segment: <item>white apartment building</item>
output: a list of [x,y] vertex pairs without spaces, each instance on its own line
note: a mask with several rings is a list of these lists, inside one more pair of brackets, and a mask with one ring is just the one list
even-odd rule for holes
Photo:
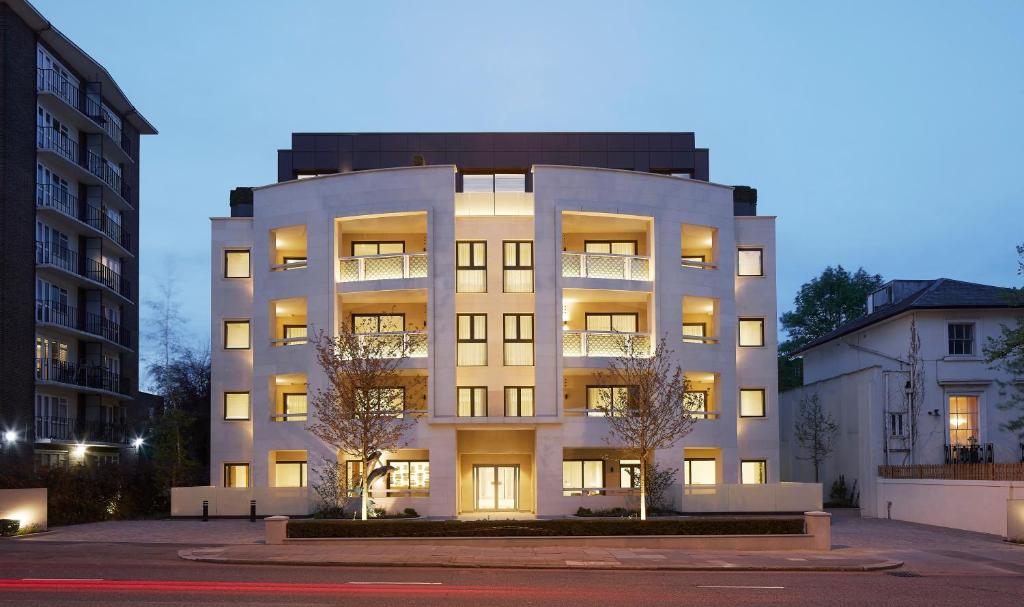
[[419,153],[385,167],[300,172],[296,170],[276,184],[233,192],[233,216],[212,218],[212,484],[226,488],[279,488],[278,495],[307,495],[320,462],[348,459],[310,434],[307,395],[325,380],[305,336],[350,322],[357,332],[405,336],[414,347],[402,371],[416,421],[402,449],[384,456],[397,470],[373,487],[376,505],[440,517],[499,510],[543,516],[625,505],[634,493],[639,463],[606,441],[608,424],[595,410],[603,393],[617,388],[598,384],[594,374],[622,353],[644,356],[661,337],[666,339],[705,411],[691,433],[655,455],[655,462],[678,471],[672,506],[686,510],[689,491],[745,483],[779,483],[776,351],[775,218],[753,214],[753,203],[738,200],[754,192],[692,178],[701,168],[664,175],[645,170],[543,164],[524,152],[528,167],[519,171],[465,166],[475,161],[427,164]]

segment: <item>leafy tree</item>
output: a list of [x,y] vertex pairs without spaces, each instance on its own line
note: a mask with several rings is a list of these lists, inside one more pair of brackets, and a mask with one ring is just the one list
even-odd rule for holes
[[605,441],[611,446],[623,445],[638,456],[640,463],[640,519],[646,521],[648,469],[655,450],[671,446],[691,432],[695,419],[695,401],[685,399],[687,384],[681,369],[673,360],[673,352],[662,338],[650,357],[623,356],[612,359],[607,368],[597,373],[597,385],[628,386],[626,406],[615,401],[611,391],[605,391],[597,408],[602,410],[608,422],[608,436]]
[[795,436],[798,444],[805,453],[797,458],[813,462],[815,477],[815,482],[819,482],[820,465],[833,453],[835,439],[838,433],[839,427],[830,414],[824,411],[817,394],[809,396],[805,394],[801,398],[797,417],[795,421]]
[[[999,337],[990,339],[985,349],[986,358],[996,369],[1004,371],[1012,378],[1024,378],[1024,315],[1012,326],[1003,325]],[[1010,411],[1019,411],[1019,415],[1002,425],[1003,429],[1017,433],[1019,438],[1024,439],[1024,387],[1019,383],[1000,380],[999,385],[1002,393],[1006,395],[1006,400],[998,405],[1001,410]],[[1014,289],[1010,302],[1024,307],[1024,289]],[[1018,257],[1020,257],[1018,273],[1024,275],[1024,244],[1017,247]]]
[[881,286],[883,280],[880,274],[868,274],[862,267],[852,273],[839,265],[826,267],[821,274],[801,286],[794,300],[794,309],[781,315],[780,321],[789,338],[779,346],[779,373],[780,391],[802,385],[802,365],[800,361],[792,357],[791,353],[806,344],[830,332],[845,323],[864,315],[867,296]]

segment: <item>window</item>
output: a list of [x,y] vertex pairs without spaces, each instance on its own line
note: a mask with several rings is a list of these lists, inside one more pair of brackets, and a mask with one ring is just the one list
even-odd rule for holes
[[458,409],[457,414],[461,417],[487,417],[487,387],[458,387]]
[[429,461],[401,461],[391,460],[386,463],[395,469],[388,476],[388,489],[415,491],[424,491],[429,490]]
[[596,495],[604,494],[604,481],[603,460],[563,460],[563,496]]
[[895,438],[906,438],[905,425],[905,418],[903,413],[889,413],[889,429],[890,437]]
[[682,255],[681,260],[682,266],[687,267],[701,267],[705,264],[706,256],[702,255]]
[[704,343],[704,339],[687,339],[687,337],[691,337],[702,338],[707,336],[706,333],[707,327],[706,323],[683,323],[683,343]]
[[585,313],[586,331],[599,331],[612,332],[635,333],[638,331],[638,314],[634,313]]
[[307,461],[277,461],[275,464],[275,487],[307,487]]
[[640,477],[641,471],[640,460],[620,460],[619,464],[620,468],[620,487],[628,489],[640,489]]
[[707,418],[709,399],[709,391],[686,391],[684,394],[684,403],[686,411],[696,418],[701,419]]
[[764,346],[764,318],[739,318],[739,346],[744,347],[760,347]]
[[283,412],[285,421],[307,421],[307,393],[285,393],[283,396]]
[[533,241],[504,241],[503,246],[503,277],[504,293],[528,293],[533,292]]
[[741,463],[741,484],[765,484],[767,481],[767,466],[765,460],[743,460]]
[[405,332],[405,318],[404,314],[352,314],[352,329],[353,333],[362,334],[370,334],[396,332]]
[[363,463],[358,460],[346,460],[345,479],[348,497],[354,497],[358,496],[358,490],[361,486],[362,480]]
[[251,278],[250,257],[250,250],[225,250],[224,275],[227,278]]
[[609,240],[605,241],[587,240],[584,243],[584,249],[586,253],[605,254],[626,255],[637,256],[637,240],[621,241]]
[[400,418],[404,417],[405,407],[405,387],[383,387],[381,388],[372,388],[360,391],[366,405],[365,410],[373,411],[377,411]]
[[456,291],[468,293],[482,293],[487,291],[486,254],[486,241],[460,241],[456,243],[457,263],[457,274]]
[[405,253],[405,241],[361,241],[359,242],[351,242],[352,256],[396,255]]
[[740,276],[763,276],[763,249],[759,248],[738,248],[737,273]]
[[249,476],[250,467],[248,463],[226,463],[224,466],[224,487],[229,488],[246,488],[250,487]]
[[975,327],[974,323],[951,323],[947,325],[948,335],[948,354],[952,356],[970,356],[974,354],[974,339]]
[[485,366],[487,362],[487,319],[485,314],[457,314],[457,366]]
[[978,421],[978,396],[952,395],[948,398],[949,406],[949,445],[966,445],[975,444],[980,440]]
[[534,318],[532,314],[504,314],[504,365],[509,366],[532,366],[534,362],[533,337],[533,322]]
[[287,345],[299,345],[307,343],[303,339],[307,337],[307,325],[291,325],[287,324],[283,326],[283,337],[288,340],[296,340],[287,342]]
[[765,417],[766,413],[766,393],[764,389],[756,389],[740,388],[740,402],[739,413],[740,417]]
[[463,174],[463,193],[521,192],[526,192],[526,174],[517,174]]
[[250,349],[250,341],[249,320],[238,320],[236,321],[224,321],[224,349]]
[[505,395],[505,416],[510,417],[528,417],[534,415],[534,387],[530,386],[524,387],[505,387],[504,391]]
[[717,484],[717,465],[715,459],[705,458],[689,458],[684,461],[684,484],[689,485],[712,485]]
[[630,386],[587,386],[587,415],[593,417],[603,417],[609,415],[622,415],[626,410],[629,404]]
[[232,421],[241,420],[250,420],[250,392],[224,392],[224,419]]

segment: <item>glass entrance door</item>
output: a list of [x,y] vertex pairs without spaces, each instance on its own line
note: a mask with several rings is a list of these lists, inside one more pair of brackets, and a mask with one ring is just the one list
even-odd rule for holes
[[474,480],[475,510],[518,510],[518,502],[519,465],[500,466],[488,465],[474,465]]

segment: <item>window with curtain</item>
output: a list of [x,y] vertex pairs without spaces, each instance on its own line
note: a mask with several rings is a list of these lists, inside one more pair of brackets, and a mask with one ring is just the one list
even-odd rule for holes
[[978,418],[978,404],[979,400],[977,396],[959,395],[952,395],[948,397],[949,415],[949,445],[968,445],[975,444],[980,440]]
[[534,415],[534,387],[530,386],[518,386],[514,387],[505,387],[505,416],[512,417],[528,417]]
[[619,464],[620,470],[620,488],[633,489],[640,489],[640,483],[641,465],[640,460],[620,460]]
[[458,401],[457,413],[459,417],[487,417],[487,387],[457,387],[457,394]]
[[403,254],[405,251],[405,241],[360,241],[351,243],[352,256],[367,256],[397,254]]
[[533,256],[533,241],[504,241],[503,246],[503,277],[504,293],[528,293],[533,292],[533,271],[534,267]]
[[563,496],[597,495],[602,494],[605,487],[604,478],[604,460],[563,460]]
[[307,461],[277,461],[275,464],[275,487],[307,487]]
[[456,291],[466,293],[482,293],[487,291],[486,246],[486,241],[458,241],[456,245],[457,266],[456,279]]
[[485,314],[457,314],[457,366],[487,366],[487,318]]
[[585,313],[586,331],[610,331],[626,333],[634,333],[638,332],[638,314],[634,313]]
[[704,343],[704,339],[687,339],[687,337],[691,337],[702,338],[707,336],[707,323],[683,323],[683,343]]
[[584,244],[585,253],[604,254],[629,255],[633,256],[637,255],[638,242],[634,240],[611,240],[603,241],[587,240]]
[[534,339],[533,322],[534,316],[530,314],[504,314],[504,365],[509,366],[532,366],[534,362],[534,354],[533,343]]
[[224,466],[224,487],[231,488],[247,488],[250,486],[249,475],[250,468],[248,463],[226,463]]
[[603,417],[609,415],[623,415],[629,406],[630,392],[630,386],[587,386],[587,415],[593,417]]
[[405,318],[404,314],[351,314],[353,333],[366,334],[396,332],[401,332],[405,330]]
[[404,417],[405,403],[405,387],[382,387],[380,388],[372,388],[361,391],[362,397],[366,399],[367,408],[377,410],[383,413],[391,414],[399,418]]
[[763,276],[763,250],[760,248],[738,248],[737,267],[737,274],[740,276]]
[[388,477],[388,485],[389,489],[417,491],[429,490],[429,461],[419,461],[389,460],[388,464],[395,468]]
[[283,412],[285,416],[285,421],[307,421],[307,393],[285,393],[283,396]]
[[248,320],[224,321],[224,349],[250,349],[250,324]]
[[684,402],[687,412],[697,418],[705,418],[709,410],[709,392],[705,390],[695,390],[684,392]]
[[717,484],[717,471],[716,460],[707,458],[693,458],[684,460],[684,484],[691,485],[712,485]]
[[224,419],[229,421],[250,420],[250,392],[224,392]]
[[765,484],[767,481],[767,466],[765,460],[743,460],[741,463],[741,484]]
[[739,318],[739,346],[744,347],[759,347],[764,346],[764,318]]
[[740,417],[765,417],[766,411],[765,401],[766,393],[764,389],[744,388],[740,390]]
[[251,278],[250,257],[250,250],[225,250],[224,276],[227,278]]

